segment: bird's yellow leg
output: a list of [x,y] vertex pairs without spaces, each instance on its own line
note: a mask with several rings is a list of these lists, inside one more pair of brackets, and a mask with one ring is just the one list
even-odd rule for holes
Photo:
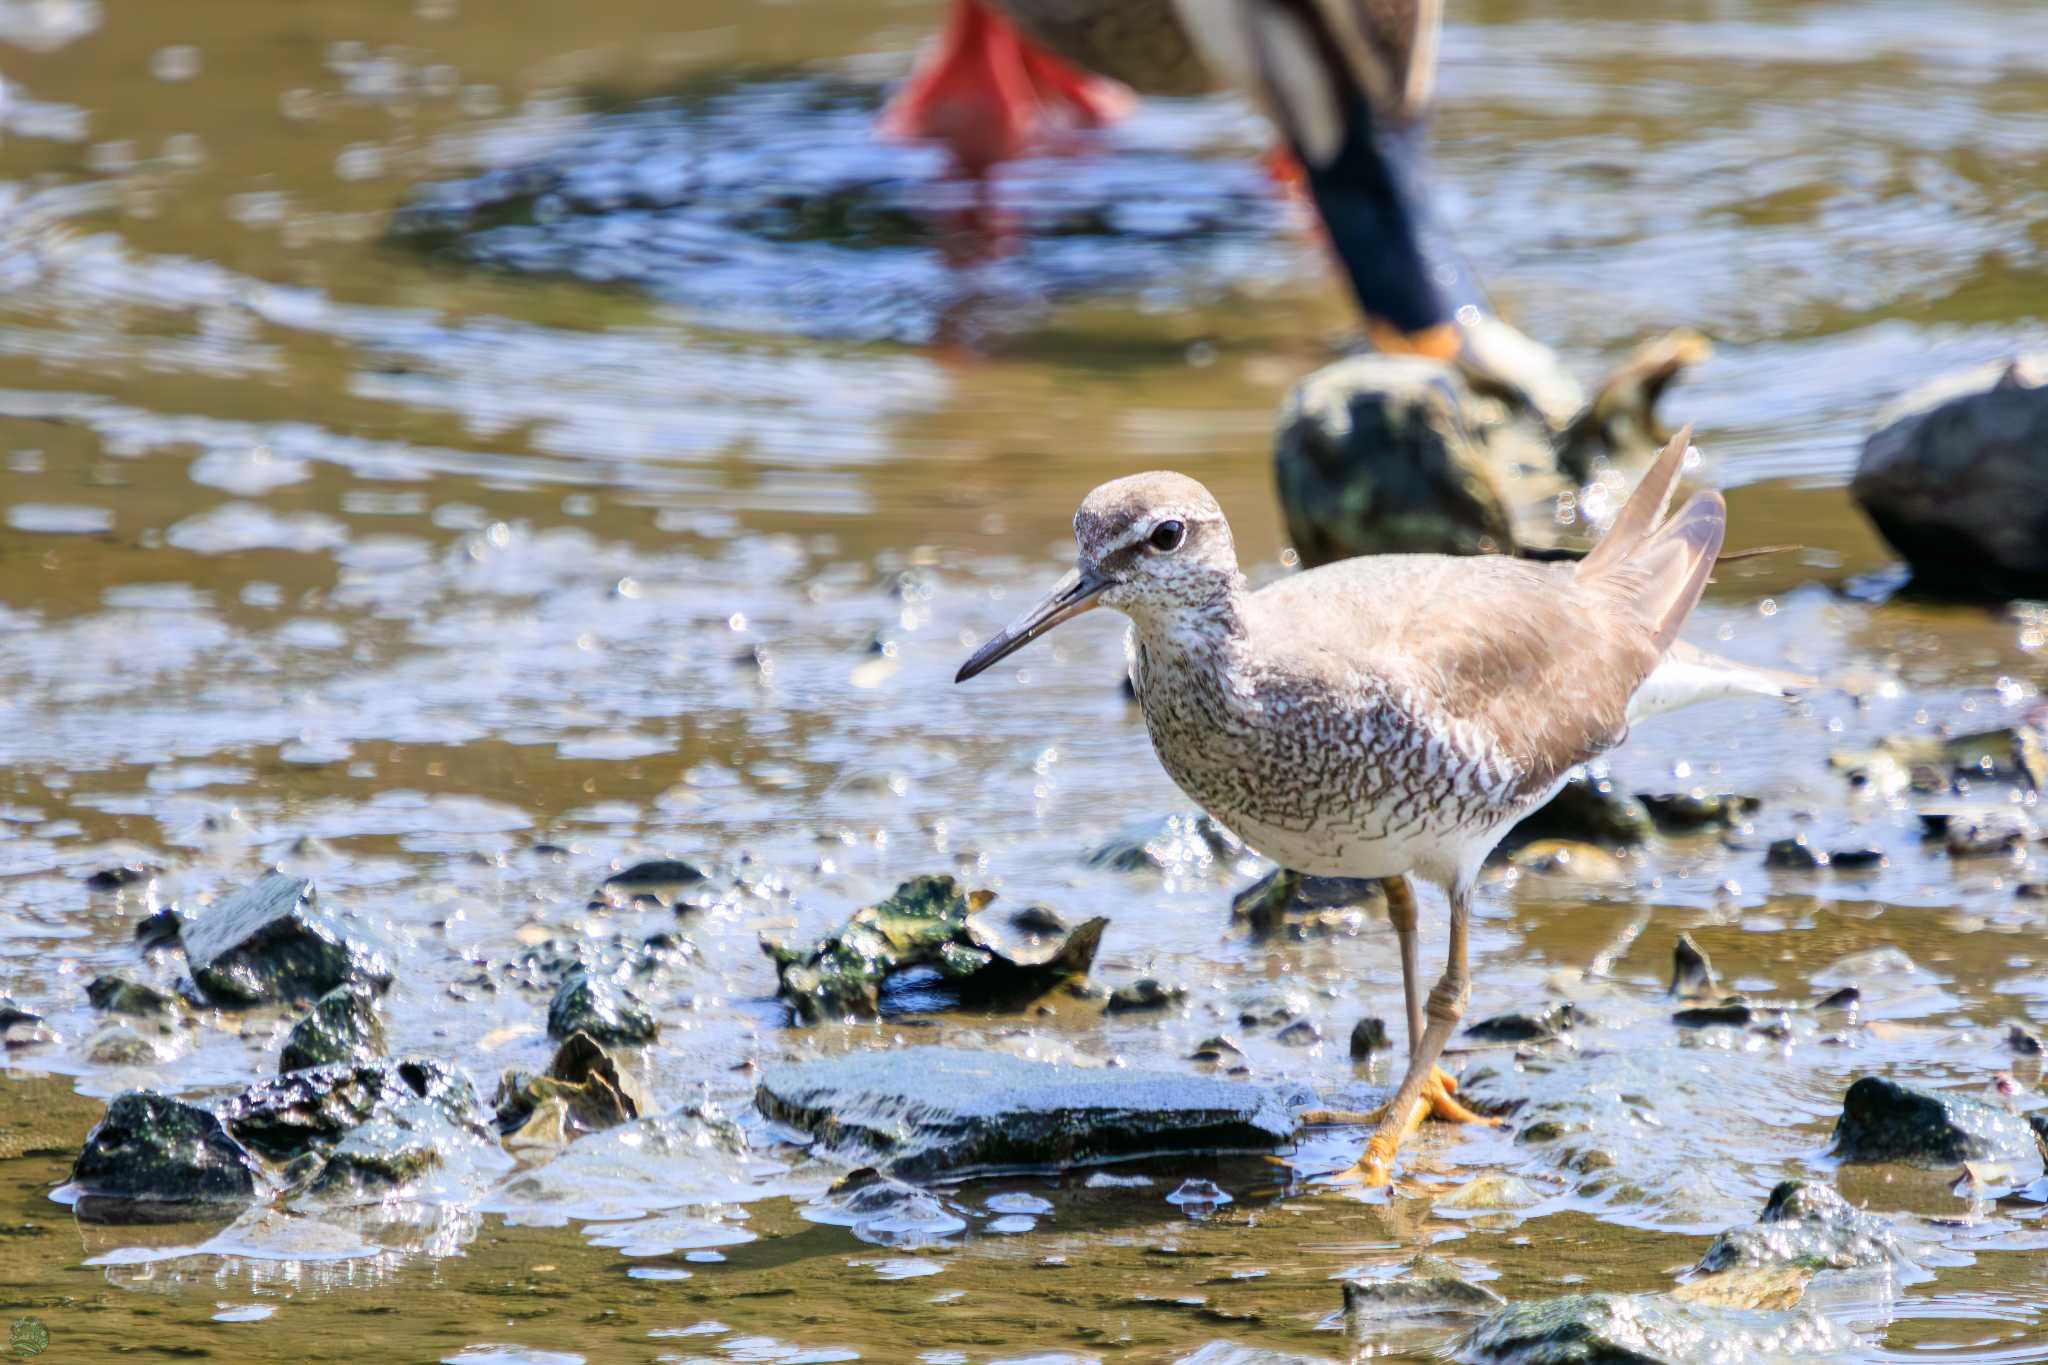
[[[1409,1130],[1426,1118],[1453,1123],[1475,1123],[1496,1127],[1498,1120],[1479,1114],[1454,1097],[1459,1084],[1456,1078],[1439,1067],[1433,1067],[1431,1076],[1425,1083],[1417,1104],[1418,1112]],[[1304,1111],[1297,1117],[1307,1127],[1326,1127],[1379,1125],[1390,1111],[1387,1105],[1370,1111],[1333,1110],[1321,1109]]]
[[1424,1013],[1428,1022],[1412,1053],[1410,1069],[1354,1166],[1332,1178],[1337,1183],[1381,1187],[1391,1184],[1393,1161],[1400,1145],[1430,1113],[1450,1111],[1454,1121],[1490,1123],[1494,1122],[1474,1113],[1453,1097],[1454,1083],[1435,1064],[1462,1015],[1469,988],[1467,954],[1470,902],[1470,888],[1452,887],[1448,961],[1444,975],[1430,994]]

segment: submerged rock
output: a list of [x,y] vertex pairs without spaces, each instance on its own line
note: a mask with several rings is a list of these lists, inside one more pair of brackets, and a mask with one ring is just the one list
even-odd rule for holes
[[1731,997],[1714,1005],[1694,1007],[1677,1011],[1672,1015],[1672,1023],[1685,1028],[1702,1028],[1720,1026],[1744,1027],[1751,1023],[1757,1016],[1757,1010],[1741,997]]
[[153,987],[116,975],[109,974],[94,978],[85,988],[88,999],[94,1008],[104,1013],[167,1020],[177,1017],[180,1008],[173,997]]
[[1944,822],[1943,839],[1948,855],[1960,858],[2008,855],[2017,852],[2038,835],[2038,829],[2022,811],[1995,809],[1960,816],[1952,815]]
[[1657,794],[1645,794],[1639,797],[1657,828],[1670,833],[1680,833],[1733,824],[1760,808],[1762,803],[1756,798],[1732,793],[1711,793],[1701,787],[1685,791]]
[[72,1181],[80,1189],[79,1215],[109,1222],[150,1221],[193,1216],[193,1205],[237,1207],[254,1200],[259,1169],[251,1156],[225,1129],[221,1119],[206,1109],[151,1091],[131,1091],[118,1096],[88,1136],[72,1170]]
[[1387,1051],[1391,1045],[1385,1022],[1377,1017],[1365,1017],[1354,1026],[1349,1041],[1350,1056],[1355,1060],[1362,1060],[1376,1053]]
[[1652,821],[1640,802],[1622,791],[1609,778],[1593,776],[1582,770],[1574,773],[1550,800],[1520,821],[1502,841],[1506,849],[1546,840],[1573,840],[1610,848],[1640,846],[1652,832]]
[[1491,1313],[1505,1306],[1505,1301],[1494,1291],[1460,1277],[1453,1266],[1435,1257],[1417,1257],[1400,1275],[1389,1278],[1347,1280],[1342,1288],[1346,1315],[1355,1321],[1397,1317],[1473,1315]]
[[135,933],[136,944],[145,952],[161,949],[174,949],[182,946],[183,918],[175,908],[166,907],[147,916],[137,923]]
[[393,969],[390,954],[362,926],[346,922],[318,905],[311,881],[274,872],[219,901],[182,928],[182,939],[196,985],[212,1003],[232,1007],[313,999],[345,984],[355,983],[380,992],[391,984]]
[[1494,1314],[1459,1341],[1455,1349],[1461,1359],[1519,1365],[1647,1365],[1714,1360],[1833,1361],[1856,1344],[1842,1329],[1818,1314],[1735,1309],[1692,1303],[1670,1295],[1576,1294],[1548,1300],[1516,1303]]
[[756,1104],[765,1116],[811,1133],[825,1149],[913,1180],[994,1170],[1085,1166],[1156,1154],[1264,1151],[1288,1139],[1294,1131],[1288,1096],[1248,1084],[1169,1073],[1085,1068],[948,1048],[924,1047],[866,1053],[767,1069],[757,1089]]
[[96,892],[119,892],[131,886],[149,883],[163,871],[158,865],[136,862],[116,866],[95,871],[82,879],[88,890]]
[[385,1036],[372,993],[352,983],[335,988],[317,1000],[309,1013],[294,1024],[281,1051],[279,1071],[286,1072],[332,1063],[366,1062],[386,1055]]
[[1998,371],[1945,377],[1901,401],[1888,414],[1892,419],[1865,442],[1850,492],[1887,541],[1912,567],[1916,585],[1939,591],[1995,596],[2048,596],[2048,479],[2043,479],[2040,454],[2048,445],[2048,360],[2027,355]]
[[2043,1174],[2042,1152],[2026,1120],[1968,1096],[1911,1089],[1881,1077],[1865,1076],[1849,1087],[1834,1133],[1834,1155],[1847,1162],[1896,1162],[1932,1169],[1960,1167],[1965,1162],[2009,1165],[2017,1182],[2023,1183]]
[[1133,1013],[1168,1009],[1182,1002],[1188,993],[1185,987],[1165,984],[1150,976],[1117,986],[1110,992],[1105,1003],[1105,1011],[1109,1013]]
[[255,1083],[219,1106],[221,1121],[237,1140],[270,1159],[285,1161],[309,1151],[333,1146],[352,1129],[415,1100],[431,1100],[453,1120],[471,1126],[477,1125],[475,1096],[468,1082],[434,1061],[414,1060],[396,1063],[334,1064],[294,1071]]
[[582,1033],[601,1043],[611,1045],[634,1045],[652,1042],[659,1034],[658,1022],[635,997],[607,978],[579,972],[572,974],[558,990],[549,1006],[547,1027],[549,1036],[563,1041]]
[[1560,1002],[1536,1016],[1518,1013],[1495,1016],[1476,1022],[1465,1029],[1465,1035],[1481,1041],[1500,1042],[1552,1041],[1569,1032],[1579,1022],[1576,1007],[1569,1002]]
[[1243,842],[1208,815],[1198,812],[1183,812],[1158,820],[1143,822],[1122,830],[1087,855],[1088,866],[1123,872],[1161,871],[1182,874],[1202,871],[1219,862],[1233,859],[1244,853]]
[[1757,1224],[1729,1229],[1718,1235],[1694,1270],[1703,1275],[1718,1275],[1735,1269],[1776,1266],[1842,1270],[1910,1263],[1888,1220],[1856,1210],[1834,1188],[1796,1179],[1783,1182],[1773,1190]]
[[20,1008],[11,998],[0,996],[0,1045],[8,1049],[24,1048],[56,1041],[57,1036],[37,1013]]
[[1310,876],[1279,868],[1232,898],[1232,920],[1243,923],[1257,936],[1284,934],[1300,938],[1354,931],[1364,918],[1384,916],[1386,901],[1382,884],[1375,879]]
[[1108,921],[1095,917],[1063,935],[1028,935],[1007,931],[978,912],[992,899],[986,892],[965,893],[950,876],[926,876],[902,884],[888,899],[856,912],[842,927],[801,950],[764,937],[762,948],[777,965],[778,991],[799,1024],[846,1016],[872,1017],[880,1013],[883,987],[894,975],[913,968],[927,968],[964,1005],[998,1009],[1025,1004],[1065,981],[1087,974]]
[[677,893],[707,880],[706,874],[693,864],[677,859],[656,859],[635,864],[606,878],[593,905],[613,902],[648,904],[666,909],[683,909]]
[[1674,947],[1672,976],[1667,994],[1674,997],[1689,999],[1710,997],[1717,991],[1717,984],[1710,958],[1694,943],[1689,934],[1680,933]]

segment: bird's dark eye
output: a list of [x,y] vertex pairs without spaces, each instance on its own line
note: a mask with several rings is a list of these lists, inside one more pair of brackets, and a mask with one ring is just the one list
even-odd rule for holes
[[1186,537],[1185,524],[1177,520],[1167,520],[1154,527],[1149,536],[1148,541],[1153,550],[1162,553],[1170,553],[1181,547]]

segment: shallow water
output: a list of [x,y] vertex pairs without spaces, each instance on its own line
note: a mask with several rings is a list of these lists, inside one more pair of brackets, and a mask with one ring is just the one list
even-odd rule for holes
[[[1298,1175],[1348,1161],[1356,1131],[1316,1134],[1287,1168],[1229,1161],[1153,1170],[1142,1188],[1020,1178],[941,1191],[932,1245],[878,1246],[799,1212],[832,1178],[756,1122],[747,1156],[708,1157],[682,1117],[583,1141],[538,1169],[476,1172],[435,1202],[221,1228],[94,1229],[49,1199],[105,1097],[139,1084],[208,1097],[270,1072],[287,1019],[206,1015],[145,1067],[94,1064],[85,980],[141,966],[131,927],[155,903],[197,906],[280,858],[403,945],[405,970],[385,1009],[394,1049],[456,1060],[480,1082],[545,1061],[544,993],[503,984],[502,968],[540,939],[680,929],[699,950],[660,997],[663,1038],[640,1061],[658,1112],[749,1109],[753,1062],[929,1040],[1183,1069],[1198,1039],[1236,1036],[1255,1076],[1336,1091],[1360,1081],[1343,1043],[1358,1016],[1397,1014],[1398,969],[1384,922],[1308,942],[1252,943],[1229,925],[1228,896],[1262,869],[1198,852],[1137,874],[1084,863],[1117,828],[1183,809],[1116,686],[1118,631],[1090,620],[958,690],[959,658],[1058,572],[1073,504],[1095,481],[1166,464],[1204,479],[1228,507],[1248,568],[1281,571],[1267,447],[1276,403],[1349,323],[1309,239],[1243,168],[1257,131],[1227,100],[1174,104],[1015,172],[1018,247],[947,269],[950,228],[873,245],[887,215],[742,239],[665,237],[596,201],[555,256],[452,251],[387,229],[423,196],[506,167],[667,165],[710,108],[777,109],[778,173],[809,187],[870,156],[894,206],[946,213],[928,155],[865,144],[847,107],[791,90],[876,100],[933,18],[925,4],[368,5],[0,3],[0,453],[7,461],[0,614],[0,991],[47,1015],[60,1040],[0,1059],[0,1319],[39,1318],[56,1359],[98,1359],[143,1343],[230,1358],[832,1360],[1180,1359],[1219,1341],[1324,1359],[1441,1350],[1445,1328],[1347,1336],[1337,1281],[1435,1249],[1508,1296],[1661,1288],[1784,1175],[1817,1170],[1843,1087],[1870,1071],[2039,1104],[2039,1074],[2004,1049],[2008,1021],[2048,1022],[2033,869],[1923,847],[1911,793],[1852,789],[1826,757],[1891,734],[2001,726],[2036,699],[2046,617],[1892,597],[1888,558],[1840,490],[1875,408],[1925,377],[2041,343],[2048,13],[2014,0],[1915,14],[1889,4],[1458,4],[1445,39],[1439,173],[1446,219],[1502,309],[1590,374],[1665,327],[1696,326],[1719,350],[1665,405],[1699,424],[1740,545],[1803,548],[1727,567],[1690,632],[1716,649],[1853,683],[1790,709],[1732,702],[1645,724],[1610,768],[1637,789],[1729,788],[1764,800],[1745,831],[1656,840],[1612,881],[1502,875],[1480,898],[1474,1018],[1570,997],[1594,1017],[1572,1048],[1519,1069],[1501,1047],[1459,1057],[1506,1089],[1618,1097],[1584,1116],[1620,1174],[1600,1187],[1508,1134],[1430,1132],[1391,1203],[1315,1189]],[[1050,1014],[786,1029],[757,936],[816,934],[910,875],[941,871],[1111,927],[1094,975],[1108,987],[1148,974],[1191,989],[1183,1010],[1120,1017],[1062,998]],[[2028,1200],[1985,1206],[1876,1189],[1858,1198],[1950,1216],[1925,1280],[1843,1309],[1873,1357],[2022,1361],[2048,1352],[2048,1233]],[[1857,983],[1866,1005],[1845,1031],[1800,1014],[1788,1040],[1670,1026],[1663,978],[1682,929],[1752,996],[1802,999]],[[609,870],[651,853],[715,869],[686,913],[586,906]],[[1544,1198],[1518,1215],[1435,1214],[1432,1190],[1492,1170],[1521,1174]],[[1819,848],[1881,847],[1871,871],[1766,872],[1762,846],[1798,829]],[[165,867],[148,887],[92,894],[83,875],[136,857]],[[1190,1176],[1233,1196],[1200,1219],[1165,1197]],[[815,252],[816,291],[783,274],[796,250]],[[1079,219],[1027,220],[1054,190]],[[1297,1048],[1277,1035],[1298,1016],[1324,1036]]]

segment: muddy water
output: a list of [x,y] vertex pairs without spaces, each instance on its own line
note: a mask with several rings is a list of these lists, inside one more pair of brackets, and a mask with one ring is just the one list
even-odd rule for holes
[[[0,450],[7,462],[0,548],[0,990],[45,1015],[59,1039],[0,1061],[0,1318],[38,1318],[58,1360],[149,1349],[230,1359],[1174,1360],[1216,1341],[1322,1358],[1438,1351],[1444,1328],[1347,1336],[1335,1281],[1436,1250],[1508,1296],[1661,1288],[1783,1175],[1816,1172],[1843,1086],[1870,1071],[2038,1104],[2039,1075],[2004,1050],[2009,1021],[2048,1022],[2034,869],[1924,848],[1910,793],[1849,788],[1826,756],[1892,734],[2001,725],[2037,695],[2044,617],[1907,600],[1839,488],[1874,407],[1924,377],[2039,341],[2048,16],[2032,5],[1736,4],[1458,5],[1444,45],[1443,211],[1504,310],[1591,372],[1649,333],[1688,324],[1721,344],[1669,407],[1701,423],[1741,544],[1803,547],[1729,568],[1693,628],[1718,649],[1855,683],[1788,710],[1732,702],[1643,726],[1612,771],[1643,791],[1703,785],[1763,799],[1747,830],[1655,841],[1610,880],[1502,875],[1481,896],[1475,1015],[1575,999],[1594,1019],[1549,1077],[1614,1102],[1590,1119],[1623,1178],[1596,1188],[1506,1134],[1429,1134],[1392,1201],[1320,1191],[1299,1174],[1344,1162],[1356,1132],[1318,1135],[1287,1167],[1210,1162],[1123,1190],[1027,1179],[950,1192],[966,1228],[927,1248],[873,1246],[797,1212],[832,1176],[757,1124],[746,1160],[609,1137],[426,1201],[255,1228],[83,1229],[49,1196],[106,1096],[140,1084],[206,1098],[271,1070],[286,1019],[208,1015],[141,1065],[99,1064],[82,983],[109,969],[145,975],[130,930],[154,903],[196,907],[281,858],[404,944],[405,972],[386,1009],[395,1048],[455,1060],[480,1081],[545,1060],[544,995],[488,983],[536,939],[681,928],[700,955],[660,1002],[664,1036],[641,1060],[660,1112],[703,1103],[745,1116],[754,1062],[926,1040],[1172,1067],[1218,1030],[1239,1037],[1254,1075],[1336,1089],[1390,1077],[1354,1069],[1342,1044],[1354,1019],[1394,1013],[1398,970],[1383,922],[1303,943],[1253,944],[1229,928],[1227,898],[1261,869],[1189,854],[1139,874],[1088,867],[1083,856],[1121,826],[1182,809],[1116,686],[1117,630],[1088,621],[964,691],[949,684],[960,656],[1057,571],[1072,504],[1101,478],[1170,463],[1215,488],[1257,573],[1281,571],[1266,446],[1274,404],[1347,324],[1310,244],[1241,175],[1257,131],[1227,102],[1155,107],[1127,128],[1022,169],[1006,193],[1027,231],[1009,254],[945,267],[948,199],[924,155],[867,146],[861,119],[933,18],[917,4],[293,4],[0,4]],[[756,936],[816,933],[909,875],[936,870],[1112,925],[1095,976],[1188,985],[1185,1009],[1109,1019],[1079,1000],[1042,1015],[785,1029]],[[392,237],[393,214],[498,168],[659,166],[685,136],[814,189],[863,156],[893,197],[878,217],[754,235],[603,200],[530,210],[504,252]],[[1987,1205],[1875,1191],[1876,1206],[1947,1215],[1927,1278],[1844,1309],[1872,1357],[2033,1360],[2048,1352],[2048,1237],[2027,1200]],[[1751,995],[1801,999],[1857,983],[1867,1007],[1848,1031],[1692,1037],[1669,1026],[1662,978],[1681,929]],[[690,857],[716,873],[686,913],[585,909],[607,871],[650,852]],[[1522,1215],[1456,1219],[1431,1212],[1437,1188],[1503,1170],[1545,1197]],[[1885,864],[1856,874],[1766,872],[1762,845],[1800,829],[1820,848],[1879,847]],[[1218,1181],[1235,1201],[1197,1220],[1162,1198],[1184,1174]],[[989,1197],[1023,1191],[1051,1202],[1029,1232],[995,1232]],[[151,886],[93,895],[83,875],[134,858],[164,867]],[[1285,1017],[1308,1017],[1326,1041],[1282,1044]],[[1517,1073],[1500,1048],[1458,1063]]]

